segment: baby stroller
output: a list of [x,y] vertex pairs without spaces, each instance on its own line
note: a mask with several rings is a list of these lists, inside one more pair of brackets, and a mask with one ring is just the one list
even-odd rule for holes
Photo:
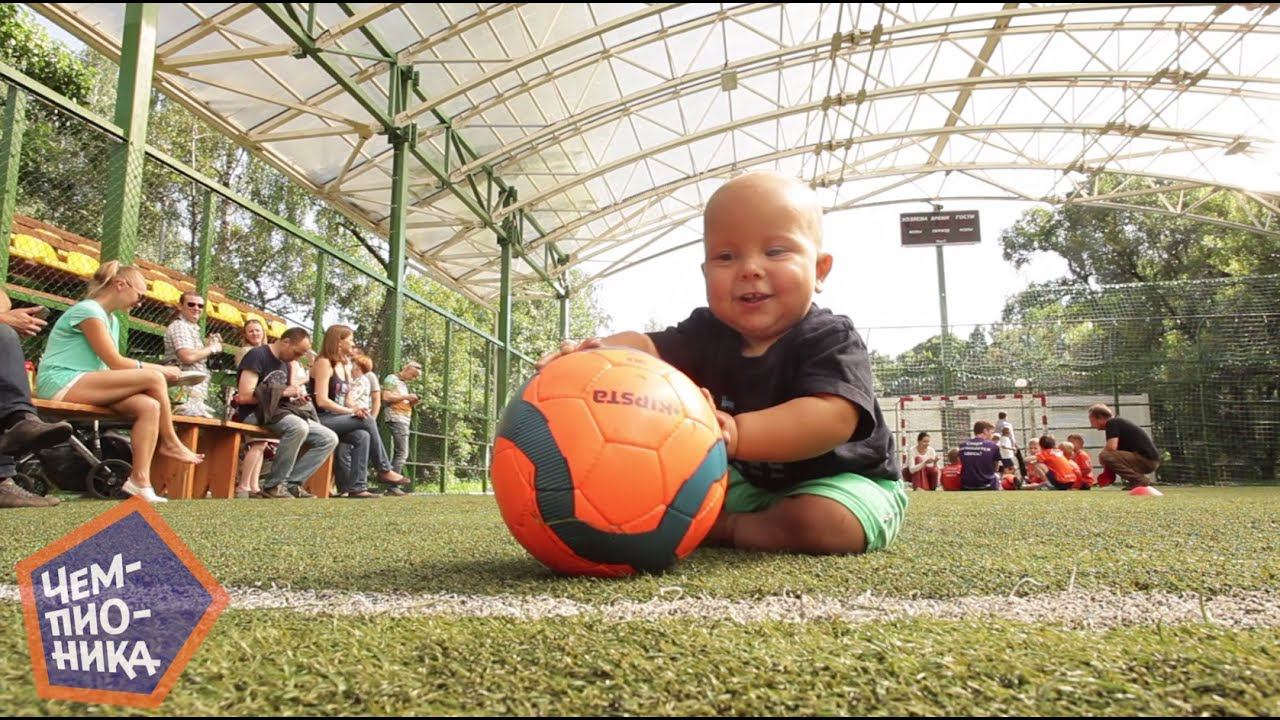
[[93,497],[104,499],[122,497],[120,488],[131,475],[132,448],[128,437],[105,427],[119,428],[128,427],[129,423],[110,423],[95,421],[72,421],[73,434],[66,442],[17,458],[17,474],[13,480],[28,491],[41,495],[47,495],[52,485],[64,491],[86,493]]

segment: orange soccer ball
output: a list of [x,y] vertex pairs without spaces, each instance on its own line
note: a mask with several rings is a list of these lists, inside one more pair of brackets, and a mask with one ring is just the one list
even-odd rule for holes
[[727,455],[713,409],[690,378],[659,359],[638,351],[612,348],[577,352],[557,358],[536,374],[517,392],[499,422],[491,469],[494,492],[503,518],[516,540],[537,559],[560,574],[624,577],[638,571],[659,572],[694,550],[705,537],[720,510],[727,484]]

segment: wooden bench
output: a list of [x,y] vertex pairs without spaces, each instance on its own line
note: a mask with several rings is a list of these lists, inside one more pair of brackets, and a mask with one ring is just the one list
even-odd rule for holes
[[[174,425],[179,439],[187,448],[205,455],[204,461],[197,465],[188,464],[156,453],[151,465],[151,481],[157,492],[172,499],[204,498],[208,492],[212,498],[232,499],[239,470],[240,447],[245,436],[270,438],[275,435],[262,426],[230,421],[174,415]],[[33,403],[43,416],[61,418],[116,419],[126,417],[107,407],[38,399],[33,399]],[[329,498],[334,459],[331,454],[303,486],[319,498]]]

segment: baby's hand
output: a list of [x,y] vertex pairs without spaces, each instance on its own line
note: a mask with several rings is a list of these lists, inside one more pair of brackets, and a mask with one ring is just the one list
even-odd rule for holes
[[715,413],[717,421],[720,426],[728,455],[731,459],[735,456],[738,436],[736,422],[733,416],[716,408],[712,395],[706,388],[700,388],[702,394]]
[[535,364],[535,368],[540,369],[544,367],[552,361],[560,356],[587,349],[602,347],[602,343],[599,337],[592,337],[577,343],[567,340],[562,342],[559,348],[544,355]]
[[717,409],[715,412],[717,420],[720,425],[726,446],[726,450],[729,458],[733,459],[736,455],[738,439],[738,432],[736,422],[733,416]]

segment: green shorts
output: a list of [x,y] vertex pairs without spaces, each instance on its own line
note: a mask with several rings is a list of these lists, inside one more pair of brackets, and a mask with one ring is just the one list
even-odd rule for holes
[[61,394],[86,374],[86,371],[55,367],[42,367],[37,372],[36,383],[36,396],[43,399],[62,400]]
[[885,548],[895,539],[900,530],[908,503],[908,498],[902,482],[896,479],[877,480],[850,473],[809,480],[791,488],[775,491],[761,489],[747,482],[735,467],[729,466],[729,484],[724,503],[724,511],[732,513],[760,512],[767,509],[784,497],[805,494],[820,496],[836,501],[847,509],[858,519],[866,535],[868,552]]

